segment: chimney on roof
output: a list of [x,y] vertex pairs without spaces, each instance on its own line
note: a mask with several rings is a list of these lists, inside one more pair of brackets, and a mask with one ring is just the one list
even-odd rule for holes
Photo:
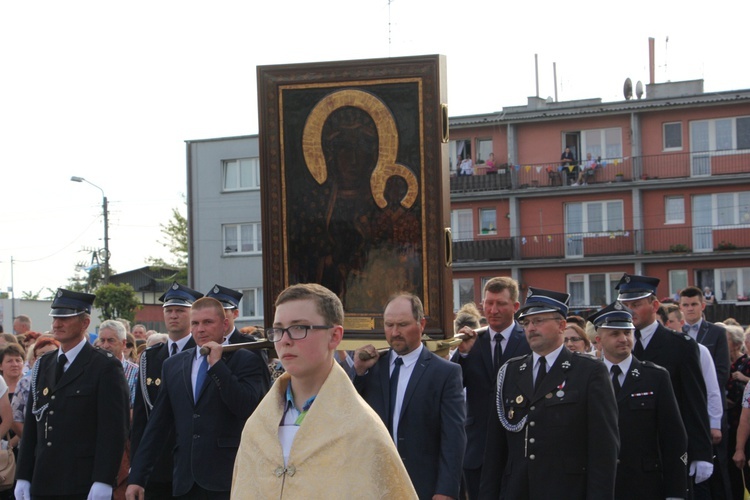
[[653,37],[649,37],[648,41],[649,41],[649,82],[652,86],[655,82],[655,40]]

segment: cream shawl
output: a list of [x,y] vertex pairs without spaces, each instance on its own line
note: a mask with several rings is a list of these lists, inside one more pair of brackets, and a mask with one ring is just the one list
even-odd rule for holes
[[231,495],[231,499],[316,499],[331,498],[364,499],[416,499],[417,496],[393,442],[380,418],[358,394],[343,369],[334,362],[333,367],[299,429],[292,444],[288,464],[285,469],[278,432],[286,401],[285,395],[290,378],[289,374],[282,374],[245,424],[234,468]]

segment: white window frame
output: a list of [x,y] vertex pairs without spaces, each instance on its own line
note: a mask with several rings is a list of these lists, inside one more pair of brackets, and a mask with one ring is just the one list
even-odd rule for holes
[[674,270],[668,270],[669,284],[669,296],[674,297],[677,293],[685,288],[689,285],[688,278],[688,271],[684,269],[678,269]]
[[[613,127],[604,129],[589,129],[580,131],[581,145],[581,157],[584,158],[586,154],[591,153],[593,158],[601,157],[603,159],[615,159],[623,157],[623,148],[622,127]],[[617,135],[619,141],[617,150],[608,151],[607,136],[609,131],[610,132]],[[591,143],[590,140],[598,135],[595,143]],[[577,161],[581,161],[580,157]]]
[[[685,224],[685,197],[681,195],[679,196],[665,196],[665,200],[664,204],[665,210],[665,224],[669,225],[674,224]],[[679,204],[679,210],[671,211],[670,208],[670,202],[674,204],[676,209]]]
[[[454,312],[456,312],[466,303],[470,302],[474,302],[475,293],[474,286],[474,278],[460,278],[458,279],[453,279],[453,300]],[[472,295],[471,300],[467,300],[466,302],[461,303],[461,287],[462,283],[465,287],[468,283],[471,289]]]
[[[695,120],[690,122],[690,152],[695,153],[704,153],[709,152],[715,155],[740,154],[745,154],[750,151],[750,148],[738,149],[737,122],[738,119],[750,119],[750,116],[737,116],[704,120]],[[708,133],[708,139],[707,149],[696,149],[693,139],[693,128],[698,125],[708,124],[707,135]],[[718,136],[718,132],[724,125],[725,123],[731,127],[730,130],[731,137],[730,144],[724,144],[725,147],[720,148],[722,140],[726,140],[726,138]]]
[[[566,284],[568,292],[571,296],[570,301],[571,308],[586,308],[593,307],[600,308],[603,304],[591,304],[591,294],[590,277],[594,275],[600,276],[604,276],[605,282],[611,285],[605,287],[605,300],[608,305],[615,301],[618,295],[613,286],[621,279],[623,272],[619,271],[617,272],[585,273],[580,273],[570,274],[566,276]],[[583,283],[583,293],[585,304],[574,303],[575,297],[571,290],[571,283]]]
[[[252,222],[248,223],[226,224],[222,225],[222,231],[223,255],[259,255],[262,251],[262,241],[261,222]],[[253,250],[247,251],[242,251],[242,229],[249,226],[252,232],[252,242]],[[235,242],[237,250],[235,251],[228,251],[228,244],[231,243],[227,241],[227,229],[236,227],[235,232],[236,240]]]
[[[683,143],[682,122],[667,122],[663,124],[663,151],[679,151],[683,150]],[[667,146],[667,128],[672,126],[679,126],[679,146]]]
[[[624,231],[624,221],[625,217],[623,200],[600,200],[602,201],[569,203],[568,205],[581,205],[582,213],[582,230],[581,232],[583,237],[608,237],[613,233],[619,233]],[[588,210],[590,206],[595,206],[601,204],[600,213],[601,213],[602,227],[600,231],[593,231],[589,228],[590,224]],[[608,212],[610,208],[610,204],[618,204],[620,207],[621,218],[619,222],[619,228],[609,228]],[[568,223],[566,215],[565,225],[566,223],[566,234],[571,234],[567,229]]]
[[[254,320],[263,318],[263,290],[262,286],[257,288],[246,288],[241,290],[243,294],[242,302],[240,306],[240,314],[237,319],[240,320]],[[244,315],[246,305],[249,303],[251,294],[253,294],[253,305],[256,312],[256,316],[248,316]]]
[[[223,189],[224,192],[232,192],[239,191],[256,190],[260,188],[260,159],[256,157],[243,158],[226,160],[222,161]],[[242,162],[250,162],[249,181],[247,186],[242,184]],[[227,187],[230,174],[234,179],[233,184],[238,187]],[[231,164],[236,164],[235,173],[229,174],[229,168]]]
[[[486,208],[478,208],[479,231],[479,235],[484,236],[497,235],[497,209],[488,207]],[[485,212],[493,212],[494,216],[492,222],[488,228],[487,232],[484,232],[483,223],[483,216]]]
[[[486,162],[488,158],[490,153],[493,153],[493,142],[491,138],[477,138],[476,141],[476,162],[477,164]],[[486,155],[483,152],[483,145],[487,150]],[[487,149],[486,146],[488,142],[489,148]]]
[[[717,300],[724,302],[746,302],[750,293],[743,295],[745,291],[750,291],[750,283],[745,283],[745,281],[750,280],[750,267],[742,267],[738,268],[718,268],[714,270],[714,281],[717,285],[714,290]],[[734,273],[735,285],[735,296],[730,298],[726,298],[726,290],[723,288],[724,280],[722,280],[722,274]],[[742,301],[739,297],[745,297]]]
[[[457,209],[451,210],[451,219],[452,237],[454,241],[474,241],[473,213],[473,209],[468,208],[466,209]],[[462,223],[467,217],[468,219],[468,223]]]

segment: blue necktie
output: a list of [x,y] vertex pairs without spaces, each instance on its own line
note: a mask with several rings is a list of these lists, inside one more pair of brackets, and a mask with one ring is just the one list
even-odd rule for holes
[[197,402],[202,386],[203,387],[207,375],[208,365],[206,356],[203,356],[200,364],[198,369],[194,391],[194,400]]
[[395,409],[398,390],[398,381],[400,372],[400,368],[403,363],[403,359],[398,356],[394,363],[394,368],[390,378],[390,390],[389,411],[388,428],[391,434],[393,433],[393,418]]

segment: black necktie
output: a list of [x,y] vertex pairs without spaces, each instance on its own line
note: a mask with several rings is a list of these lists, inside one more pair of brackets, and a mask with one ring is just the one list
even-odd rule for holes
[[58,358],[57,363],[55,374],[55,383],[57,384],[61,378],[64,372],[64,367],[67,362],[67,358],[65,354],[61,354]]
[[495,345],[493,358],[494,374],[498,374],[497,373],[501,365],[502,352],[502,348],[501,341],[503,340],[503,336],[499,333],[496,333],[494,336]]
[[535,390],[539,387],[546,375],[546,360],[544,356],[539,357],[539,365],[536,380],[534,386]]
[[388,428],[392,435],[393,433],[393,417],[395,409],[398,389],[398,381],[400,372],[400,368],[403,363],[403,359],[398,356],[394,363],[394,368],[390,378],[390,389],[389,412]]
[[621,367],[620,369],[619,365],[614,364],[611,368],[612,383],[615,395],[618,396],[621,388],[621,385],[619,380],[619,376],[622,372]]
[[638,359],[643,354],[644,350],[641,340],[641,332],[638,330],[636,330],[635,333],[636,340],[633,352],[633,353]]
[[171,356],[175,355],[177,352],[177,344],[173,342],[171,346]]

